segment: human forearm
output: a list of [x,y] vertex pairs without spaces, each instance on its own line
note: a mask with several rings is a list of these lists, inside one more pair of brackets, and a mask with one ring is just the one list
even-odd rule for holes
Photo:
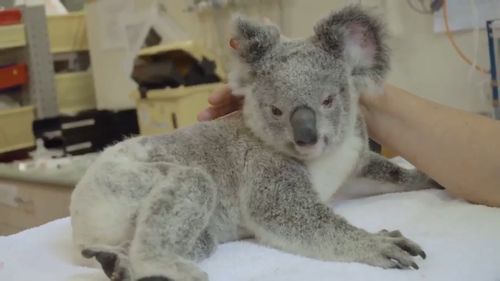
[[441,184],[449,191],[470,201],[495,206],[500,206],[500,122],[448,107],[423,99],[391,86],[386,86],[385,94],[378,96],[365,96],[361,99],[370,134],[378,142],[401,155]]

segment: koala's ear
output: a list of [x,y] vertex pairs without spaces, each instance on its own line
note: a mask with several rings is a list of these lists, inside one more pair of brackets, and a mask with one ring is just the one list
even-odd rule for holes
[[316,41],[320,44],[321,47],[340,59],[344,59],[351,67],[353,76],[357,78],[367,78],[378,84],[384,79],[389,69],[389,50],[385,43],[385,28],[379,20],[365,11],[359,6],[349,6],[319,21],[314,28]]
[[230,45],[245,62],[250,63],[257,61],[265,55],[265,53],[278,43],[280,39],[280,32],[277,26],[270,24],[262,24],[239,15],[233,18],[233,34]]

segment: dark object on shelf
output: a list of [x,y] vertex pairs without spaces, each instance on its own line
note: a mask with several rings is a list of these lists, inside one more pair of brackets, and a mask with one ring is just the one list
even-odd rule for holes
[[220,82],[220,78],[215,74],[215,70],[216,66],[214,62],[210,61],[205,58],[204,57],[200,63],[192,64],[188,72],[185,76],[184,86],[190,86],[202,84],[215,83]]
[[162,89],[168,87],[172,88],[176,88],[183,84],[183,79],[179,72],[177,71],[173,62],[169,61],[157,61],[159,62],[143,63],[135,66],[132,75],[133,80],[138,83],[141,95],[145,95],[146,92],[153,89]]
[[147,91],[157,89],[172,88],[176,88],[180,86],[191,86],[203,84],[220,82],[221,78],[216,73],[216,64],[212,61],[204,57],[199,61],[187,52],[183,50],[172,50],[152,55],[140,56],[135,60],[134,67],[131,77],[138,84],[138,88],[143,98],[146,96]]
[[83,112],[75,116],[65,116],[35,121],[33,127],[34,133],[37,139],[43,139],[45,147],[55,149],[60,148],[65,154],[76,155],[101,151],[108,146],[129,137],[139,134],[136,110],[130,110],[114,111],[98,110],[94,110]]

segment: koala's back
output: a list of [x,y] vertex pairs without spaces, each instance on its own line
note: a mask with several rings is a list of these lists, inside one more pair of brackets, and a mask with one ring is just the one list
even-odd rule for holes
[[169,134],[154,136],[143,136],[129,139],[106,149],[92,167],[101,166],[103,162],[128,163],[157,163],[174,164],[187,167],[200,168],[212,176],[216,184],[236,185],[237,175],[243,166],[245,152],[253,147],[262,146],[261,142],[255,138],[243,122],[242,114],[238,112],[214,121],[198,123],[189,127],[179,129]]
[[185,166],[201,168],[207,172],[218,182],[217,178],[224,177],[225,179],[220,183],[227,182],[229,175],[224,173],[233,173],[233,170],[239,170],[243,165],[243,156],[248,149],[257,146],[261,146],[261,144],[245,126],[240,112],[215,121],[199,123],[189,127],[177,130],[170,134],[161,136],[143,137],[137,142],[144,151],[143,157],[142,161],[153,162],[164,162],[173,163]]

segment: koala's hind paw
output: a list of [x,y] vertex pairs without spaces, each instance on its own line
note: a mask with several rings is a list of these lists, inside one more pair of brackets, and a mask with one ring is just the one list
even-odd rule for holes
[[427,254],[421,249],[421,247],[414,242],[406,238],[398,231],[391,231],[383,230],[372,237],[372,243],[363,261],[368,264],[385,268],[392,268],[407,269],[411,268],[416,269],[420,269],[414,260],[414,256],[419,256],[425,259]]
[[101,264],[102,269],[111,281],[133,281],[132,276],[130,270],[130,265],[127,257],[121,253],[115,252],[101,251],[94,249],[88,249],[90,248],[82,250],[82,255],[87,258],[91,258],[95,257],[97,261]]

